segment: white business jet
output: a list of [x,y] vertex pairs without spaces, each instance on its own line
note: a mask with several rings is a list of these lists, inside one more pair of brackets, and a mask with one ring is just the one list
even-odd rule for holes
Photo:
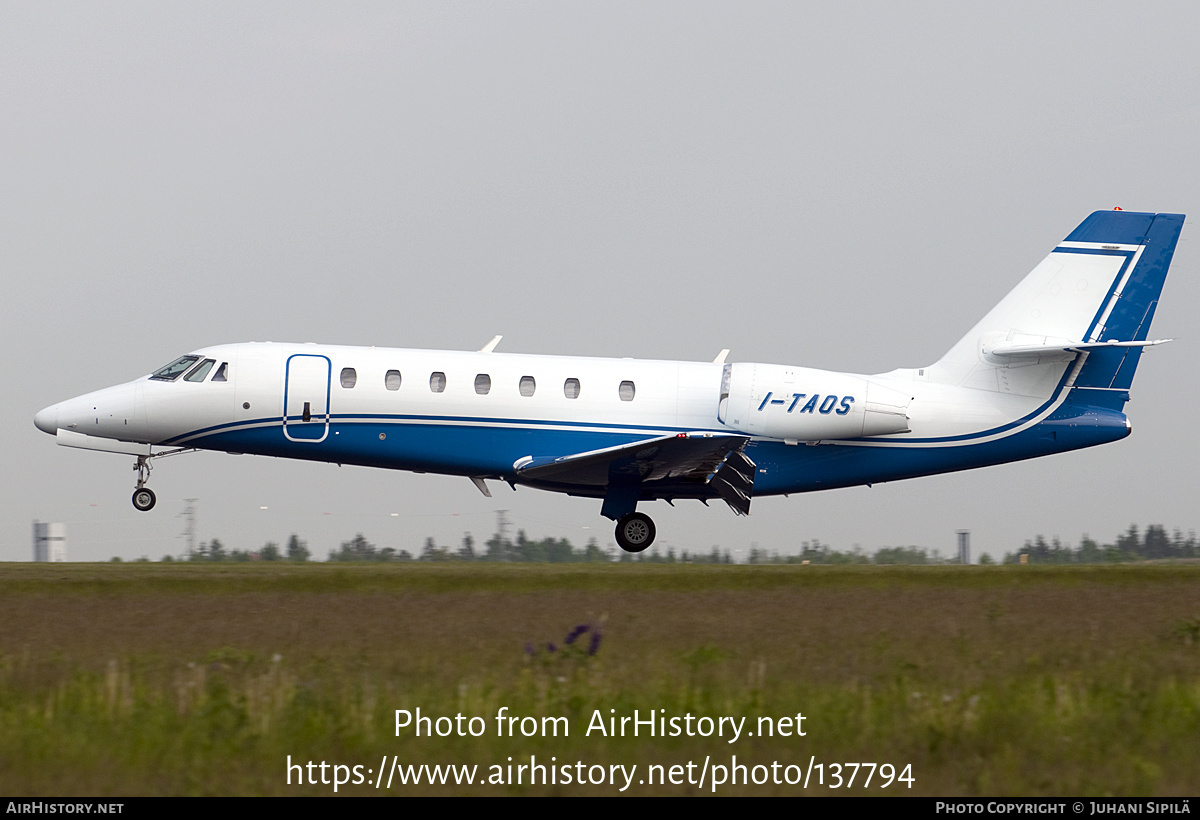
[[602,499],[601,514],[616,521],[616,540],[625,551],[640,552],[655,540],[654,524],[636,505],[656,499],[723,499],[737,514],[748,514],[753,497],[862,485],[985,466],[1092,446],[1124,438],[1131,428],[1122,410],[1143,348],[1166,340],[1148,341],[1148,331],[1185,217],[1114,210],[1091,214],[940,360],[926,367],[866,376],[786,365],[725,362],[726,350],[710,363],[505,354],[494,352],[498,336],[478,352],[389,349],[305,344],[245,343],[204,348],[180,357],[145,377],[50,406],[37,414],[34,424],[66,446],[136,455],[138,476],[132,503],[139,511],[151,510],[156,496],[146,485],[153,458],[196,450],[214,450],[464,476],[490,497],[489,480]]

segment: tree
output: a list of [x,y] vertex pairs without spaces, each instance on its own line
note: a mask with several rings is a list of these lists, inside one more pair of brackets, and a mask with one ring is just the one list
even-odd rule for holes
[[911,546],[909,547],[887,547],[879,549],[874,555],[873,562],[878,565],[911,564],[922,565],[929,563],[929,557],[926,550]]
[[589,539],[585,548],[584,555],[584,560],[593,563],[601,563],[610,561],[611,557],[608,553],[600,549],[594,537]]
[[486,542],[487,550],[484,560],[493,561],[509,561],[513,560],[512,553],[513,548],[511,541],[503,538],[500,533],[496,533]]
[[427,537],[424,544],[423,550],[419,558],[422,561],[443,561],[451,559],[448,548],[437,546],[432,537]]
[[472,535],[469,533],[464,533],[460,548],[457,553],[457,557],[461,560],[471,561],[476,560],[477,556],[474,549],[474,540]]
[[352,540],[342,543],[338,552],[330,552],[329,561],[377,561],[381,559],[374,545],[366,540],[362,533],[358,533]]
[[1137,526],[1131,524],[1130,528],[1125,534],[1118,536],[1116,546],[1117,550],[1122,553],[1122,560],[1135,560],[1141,551],[1140,539]]
[[1077,561],[1081,563],[1098,563],[1103,560],[1104,554],[1100,546],[1085,533],[1082,537],[1077,554]]
[[310,552],[307,547],[305,542],[301,540],[293,533],[289,539],[286,552],[288,561],[303,562],[308,560],[310,556]]
[[1172,552],[1170,542],[1162,525],[1149,525],[1145,532],[1143,540],[1143,556],[1151,559],[1171,557]]
[[1050,559],[1050,549],[1043,536],[1039,534],[1033,543],[1026,542],[1026,551],[1029,555],[1029,559],[1030,563],[1048,563]]
[[219,539],[214,538],[211,542],[206,543],[202,541],[197,550],[189,558],[190,561],[202,562],[218,562],[226,560],[228,558],[223,545]]

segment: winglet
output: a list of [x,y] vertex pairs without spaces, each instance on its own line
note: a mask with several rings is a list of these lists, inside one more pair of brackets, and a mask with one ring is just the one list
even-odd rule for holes
[[497,335],[481,348],[478,352],[485,353],[492,353],[499,342],[500,342],[503,337],[502,335]]

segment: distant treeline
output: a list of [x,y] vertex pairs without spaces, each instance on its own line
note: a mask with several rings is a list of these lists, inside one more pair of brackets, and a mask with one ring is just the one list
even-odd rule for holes
[[[439,546],[432,537],[427,538],[420,554],[414,555],[407,550],[375,546],[360,533],[328,553],[328,562],[424,562],[476,561],[542,563],[605,563],[609,562],[739,564],[728,550],[714,546],[709,552],[677,551],[671,546],[664,553],[657,548],[637,555],[599,547],[594,537],[579,549],[565,539],[546,538],[539,540],[530,539],[520,530],[514,540],[496,535],[480,546],[469,532],[464,535],[458,547]],[[848,552],[837,551],[815,540],[803,542],[800,554],[786,555],[752,546],[744,564],[949,564],[937,553],[914,547],[887,547],[868,555],[858,548]],[[201,543],[195,551],[179,558],[164,555],[163,562],[182,561],[197,562],[308,561],[313,556],[306,543],[293,533],[284,548],[270,541],[258,551],[228,550],[219,539]]]
[[[439,546],[433,537],[426,538],[423,549],[416,556],[404,549],[375,546],[360,533],[327,554],[330,562],[444,562],[607,563],[611,562],[740,564],[727,549],[713,548],[707,552],[678,551],[669,546],[664,553],[657,548],[637,555],[610,548],[601,548],[593,537],[581,548],[564,538],[529,539],[521,530],[513,540],[497,534],[480,546],[468,532],[457,547]],[[1155,559],[1200,558],[1200,544],[1192,531],[1185,538],[1178,528],[1170,537],[1161,525],[1150,525],[1143,535],[1135,524],[1111,544],[1101,545],[1084,535],[1078,547],[1064,546],[1056,536],[1048,545],[1043,535],[1026,542],[1022,550],[1004,555],[1003,564],[1020,563],[1024,554],[1027,564],[1115,563]],[[750,564],[804,564],[917,565],[958,563],[957,558],[944,558],[939,551],[915,547],[885,547],[868,554],[859,548],[842,552],[814,540],[802,542],[800,552],[787,555],[752,546],[744,562]],[[293,533],[283,548],[271,541],[257,551],[227,550],[218,538],[200,545],[195,551],[178,559],[168,555],[161,560],[168,562],[177,560],[197,562],[308,561],[313,556],[306,543]],[[984,552],[978,563],[985,565],[996,563]]]
[[783,555],[755,547],[750,549],[747,564],[875,564],[879,565],[896,564],[936,564],[947,563],[937,551],[930,553],[926,550],[912,546],[906,547],[884,547],[869,555],[858,548],[851,551],[837,551],[815,539],[811,542],[805,541],[799,554]]
[[1125,533],[1117,537],[1114,543],[1101,545],[1084,534],[1078,547],[1064,546],[1056,536],[1048,545],[1042,535],[1031,541],[1027,541],[1021,551],[1004,555],[1003,563],[1019,563],[1024,554],[1028,563],[1049,564],[1082,564],[1127,562],[1144,560],[1200,558],[1200,545],[1193,530],[1185,537],[1178,528],[1169,537],[1163,525],[1149,525],[1142,535],[1136,525],[1132,525]]
[[[166,554],[161,561],[166,562],[180,561],[207,562],[293,561],[302,562],[309,560],[311,554],[305,542],[299,539],[294,533],[289,539],[286,547],[282,550],[276,542],[268,542],[259,551],[226,550],[221,541],[215,538],[209,542],[201,543],[195,551],[178,559]],[[122,560],[114,557],[113,562]]]
[[[708,552],[677,551],[671,546],[664,553],[657,548],[635,555],[618,550],[600,548],[593,537],[583,548],[576,548],[566,539],[547,538],[540,540],[531,540],[520,530],[515,539],[506,539],[497,534],[481,546],[477,546],[471,534],[466,533],[457,548],[438,546],[433,538],[427,538],[420,554],[416,557],[404,550],[378,549],[360,534],[329,554],[329,561],[472,561],[550,563],[604,563],[608,562],[737,564],[730,552],[715,546]],[[936,563],[941,561],[916,548],[885,548],[870,557],[858,550],[848,553],[838,552],[816,541],[804,542],[798,555],[782,555],[752,546],[745,563],[758,564],[812,563],[817,564],[877,563],[884,564],[906,563],[913,564]]]

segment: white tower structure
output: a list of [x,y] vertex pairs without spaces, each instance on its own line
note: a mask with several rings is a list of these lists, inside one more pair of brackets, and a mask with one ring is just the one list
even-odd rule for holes
[[967,565],[971,564],[970,549],[970,530],[957,530],[958,548],[958,559],[960,564]]
[[38,562],[65,562],[67,546],[66,541],[66,529],[64,523],[48,523],[35,521],[33,525],[33,561]]

